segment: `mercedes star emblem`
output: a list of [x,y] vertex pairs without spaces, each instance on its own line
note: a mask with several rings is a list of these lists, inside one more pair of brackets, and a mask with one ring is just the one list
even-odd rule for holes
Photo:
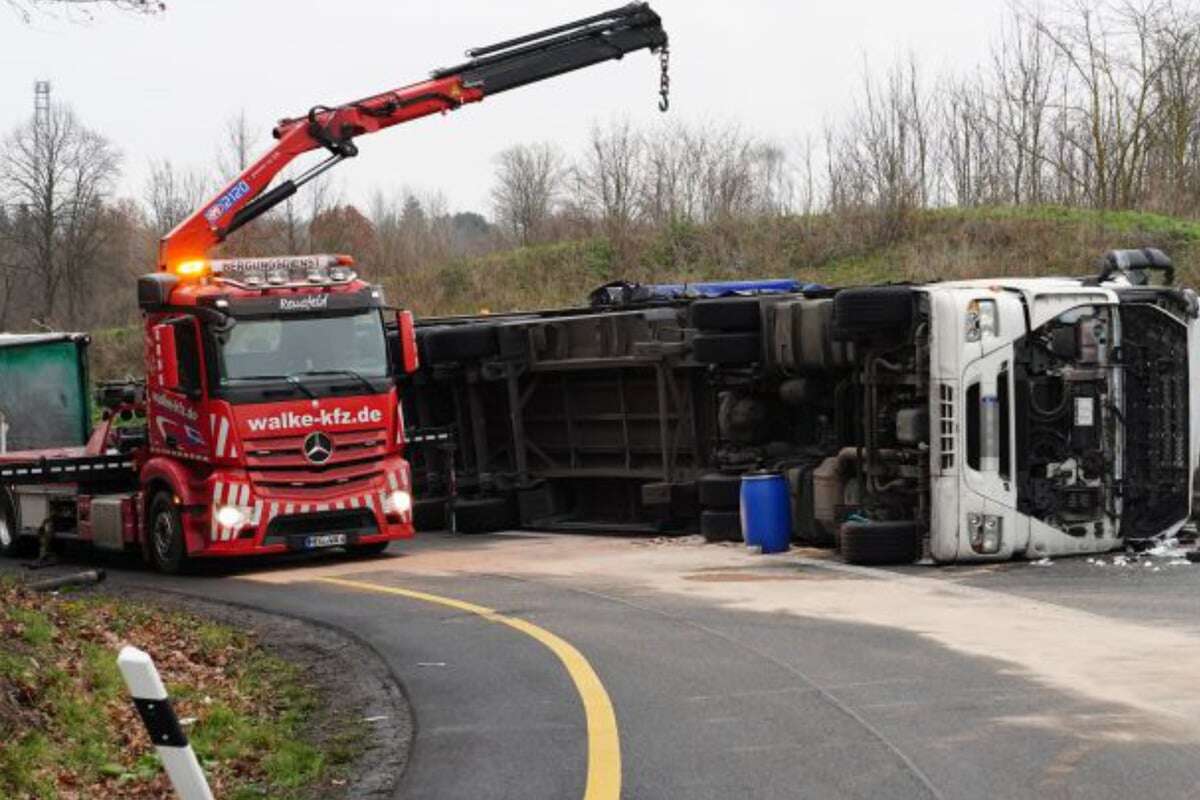
[[303,444],[303,452],[305,456],[311,463],[318,464],[325,463],[333,454],[333,445],[331,439],[323,432],[314,432],[307,436]]

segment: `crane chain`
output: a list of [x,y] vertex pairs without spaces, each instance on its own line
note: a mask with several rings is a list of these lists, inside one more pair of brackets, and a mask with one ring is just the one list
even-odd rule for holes
[[661,48],[659,53],[660,67],[661,72],[660,77],[660,84],[658,108],[662,112],[667,112],[670,106],[669,46],[664,44]]

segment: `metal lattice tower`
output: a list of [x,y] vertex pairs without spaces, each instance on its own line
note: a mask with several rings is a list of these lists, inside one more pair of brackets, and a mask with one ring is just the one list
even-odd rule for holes
[[37,80],[35,84],[35,128],[39,133],[48,126],[50,117],[50,107],[51,83],[47,80]]

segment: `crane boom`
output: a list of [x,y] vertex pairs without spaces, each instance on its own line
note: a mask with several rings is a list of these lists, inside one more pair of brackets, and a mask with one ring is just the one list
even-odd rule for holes
[[[645,2],[633,4],[499,43],[467,50],[468,61],[449,68],[434,70],[430,79],[335,107],[316,106],[303,116],[281,120],[272,133],[277,141],[272,149],[237,176],[217,194],[160,240],[159,271],[165,271],[183,262],[206,257],[208,250],[234,231],[294,194],[300,186],[345,159],[357,155],[356,137],[436,113],[446,112],[495,94],[616,58],[638,50],[664,51],[669,41],[660,18]],[[302,174],[270,188],[271,181],[297,156],[323,148],[330,156]]]

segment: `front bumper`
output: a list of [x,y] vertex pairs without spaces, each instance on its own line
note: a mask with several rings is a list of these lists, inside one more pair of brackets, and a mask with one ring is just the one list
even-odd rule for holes
[[[387,498],[397,492],[412,492],[407,462],[399,459],[385,465],[384,478],[367,486],[340,493],[325,492],[318,496],[259,494],[244,473],[217,473],[208,480],[210,502],[187,509],[183,516],[189,555],[195,557],[217,557],[259,555],[310,549],[313,537],[342,536],[346,545],[365,544],[411,538],[414,533],[411,508],[398,512]],[[217,511],[228,506],[237,509],[243,519],[235,525],[223,525]]]

